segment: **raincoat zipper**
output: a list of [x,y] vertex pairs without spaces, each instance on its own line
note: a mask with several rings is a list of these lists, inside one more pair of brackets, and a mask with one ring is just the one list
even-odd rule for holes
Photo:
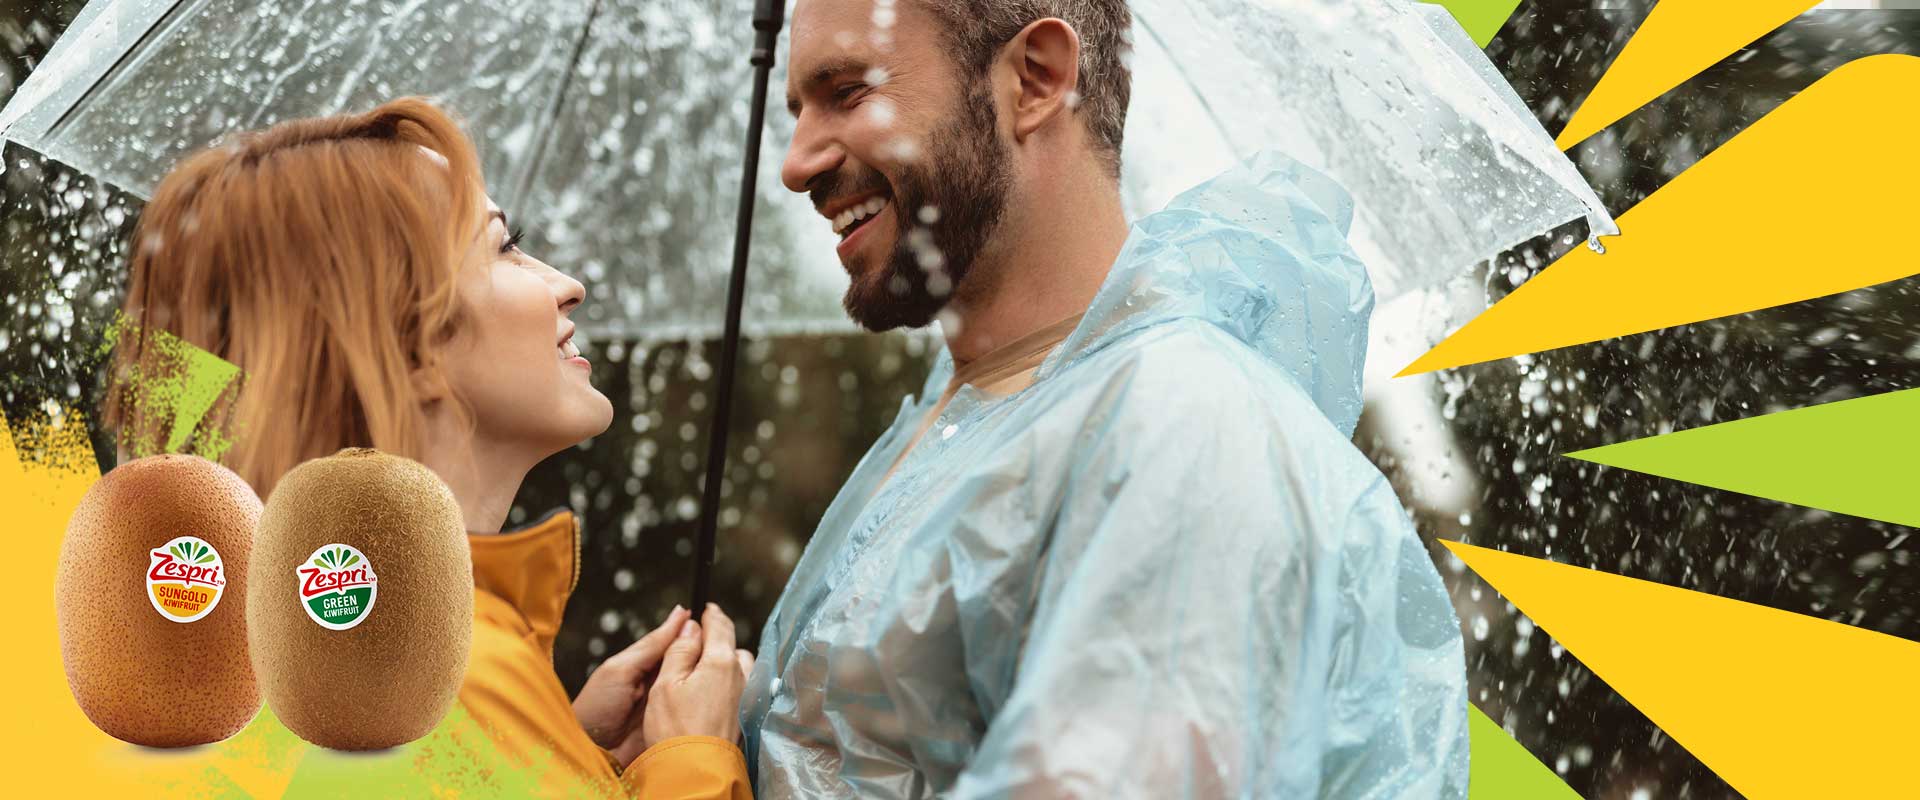
[[581,532],[580,514],[573,513],[569,515],[571,532],[572,548],[574,557],[572,574],[568,589],[569,597],[576,588],[581,572],[583,560],[583,546]]

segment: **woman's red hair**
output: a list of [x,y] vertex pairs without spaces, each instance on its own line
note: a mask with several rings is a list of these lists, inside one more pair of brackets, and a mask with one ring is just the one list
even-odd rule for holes
[[157,187],[136,227],[122,332],[109,379],[105,421],[119,430],[123,447],[138,455],[162,451],[172,415],[144,407],[128,376],[152,375],[159,353],[152,332],[167,331],[240,367],[244,376],[223,393],[196,433],[202,440],[228,443],[222,459],[265,497],[282,474],[299,463],[353,445],[420,457],[424,376],[431,381],[439,350],[461,321],[454,276],[487,223],[480,167],[472,143],[447,114],[421,98],[391,101],[367,113],[298,120],[242,135],[183,160]]

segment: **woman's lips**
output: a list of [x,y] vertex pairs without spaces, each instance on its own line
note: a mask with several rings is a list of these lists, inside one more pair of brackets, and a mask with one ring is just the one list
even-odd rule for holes
[[573,332],[569,331],[559,344],[559,355],[562,361],[585,368],[590,368],[590,362],[580,355],[579,349],[572,341]]

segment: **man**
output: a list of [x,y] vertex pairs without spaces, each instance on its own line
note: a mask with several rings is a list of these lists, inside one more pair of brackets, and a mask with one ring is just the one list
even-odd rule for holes
[[1459,628],[1436,572],[1386,482],[1351,444],[1372,290],[1344,238],[1352,209],[1339,186],[1282,156],[1263,156],[1191,192],[1129,229],[1118,196],[1119,155],[1130,82],[1123,55],[1131,18],[1122,0],[802,0],[793,16],[788,105],[797,122],[782,181],[809,196],[842,238],[837,252],[850,275],[847,312],[872,331],[940,323],[947,346],[925,388],[861,462],[824,517],[767,625],[742,712],[759,797],[1464,797],[1467,705]]

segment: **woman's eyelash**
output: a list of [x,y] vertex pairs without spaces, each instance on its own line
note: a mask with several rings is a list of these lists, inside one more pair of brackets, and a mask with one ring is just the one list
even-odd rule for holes
[[502,253],[506,253],[516,250],[523,237],[524,232],[524,228],[515,228],[500,249]]

